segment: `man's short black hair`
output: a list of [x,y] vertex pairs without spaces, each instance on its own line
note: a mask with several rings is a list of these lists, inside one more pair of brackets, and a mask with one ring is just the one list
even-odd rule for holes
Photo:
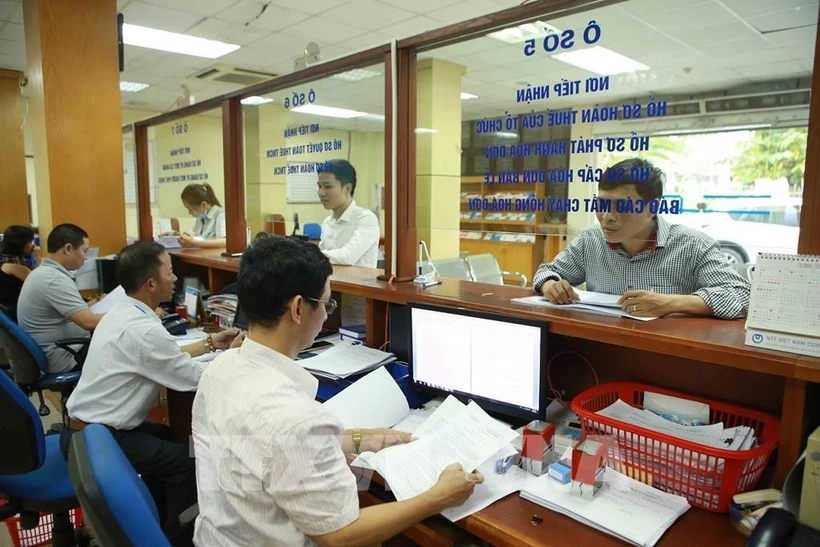
[[357,180],[356,171],[352,164],[346,160],[340,159],[328,161],[319,165],[318,172],[328,172],[333,174],[343,187],[346,184],[351,184],[351,196],[353,196],[355,192]]
[[599,184],[599,190],[614,190],[625,185],[634,185],[640,197],[645,203],[662,198],[665,179],[663,171],[646,160],[638,158],[631,158],[619,162],[607,169],[604,173]]
[[117,256],[115,273],[117,281],[123,288],[127,294],[132,294],[138,291],[149,278],[157,278],[162,265],[161,256],[167,252],[164,246],[154,241],[140,241],[124,247]]
[[[298,295],[308,299],[322,299],[326,281],[332,273],[332,267],[328,258],[319,250],[318,246],[292,238],[270,235],[249,247],[242,255],[237,285],[238,305],[242,310],[249,325],[258,324],[267,328],[275,327],[285,313],[291,300]],[[313,301],[307,302],[315,307],[321,304]]]
[[47,252],[54,253],[62,249],[65,245],[70,244],[75,247],[80,247],[83,243],[84,238],[89,238],[88,234],[81,228],[73,224],[64,223],[53,228],[48,237],[47,242]]

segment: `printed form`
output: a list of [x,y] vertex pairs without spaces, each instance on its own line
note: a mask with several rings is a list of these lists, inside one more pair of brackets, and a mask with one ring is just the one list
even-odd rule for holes
[[407,444],[393,446],[376,453],[362,453],[358,459],[365,461],[385,478],[397,500],[405,500],[425,492],[436,483],[442,471],[450,464],[460,463],[466,471],[473,471],[516,438],[518,433],[489,416],[476,404],[472,402],[459,413],[434,428],[427,428],[427,434],[423,436],[424,430],[415,432],[421,439]]

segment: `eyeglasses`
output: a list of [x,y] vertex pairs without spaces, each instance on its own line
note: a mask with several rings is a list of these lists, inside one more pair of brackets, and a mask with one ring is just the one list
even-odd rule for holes
[[327,301],[323,301],[318,299],[312,298],[307,298],[307,299],[324,305],[327,314],[330,315],[337,309],[338,305],[336,301],[332,298]]

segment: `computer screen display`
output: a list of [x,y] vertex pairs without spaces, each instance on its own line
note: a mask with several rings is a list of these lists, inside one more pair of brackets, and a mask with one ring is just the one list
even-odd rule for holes
[[529,419],[543,416],[546,404],[546,389],[541,386],[545,380],[546,323],[537,321],[467,310],[416,304],[411,304],[411,374],[414,385],[425,390],[473,399],[483,407],[507,415]]

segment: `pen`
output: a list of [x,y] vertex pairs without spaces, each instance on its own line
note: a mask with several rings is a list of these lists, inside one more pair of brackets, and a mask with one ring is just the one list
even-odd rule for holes
[[419,241],[418,248],[418,275],[421,276],[422,274],[422,243],[423,242]]
[[422,287],[423,288],[425,289],[434,286],[439,285],[443,282],[439,281],[431,281],[433,282],[428,282],[423,284]]

